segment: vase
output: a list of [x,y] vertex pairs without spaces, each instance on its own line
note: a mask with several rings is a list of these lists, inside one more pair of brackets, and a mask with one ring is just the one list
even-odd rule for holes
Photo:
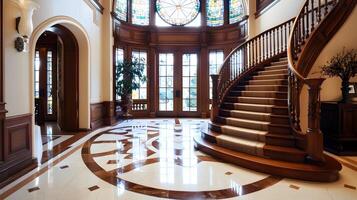
[[123,113],[123,117],[125,117],[126,118],[131,116],[130,111],[131,113],[132,104],[133,100],[132,102],[132,95],[130,94],[126,95],[124,95],[121,97],[121,101],[120,105]]
[[346,103],[348,101],[349,91],[350,90],[349,85],[349,81],[347,80],[343,80],[342,83],[341,92],[342,90],[342,101],[341,99],[340,103]]

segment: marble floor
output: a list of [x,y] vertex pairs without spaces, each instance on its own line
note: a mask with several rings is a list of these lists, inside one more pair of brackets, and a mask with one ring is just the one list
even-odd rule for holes
[[103,128],[87,134],[72,143],[62,152],[44,162],[40,166],[6,187],[0,190],[0,199],[25,200],[29,199],[48,200],[58,200],[103,199],[107,200],[116,199],[243,199],[283,200],[290,199],[357,200],[357,157],[336,157],[343,165],[339,181],[332,183],[316,183],[282,178],[256,172],[223,162],[195,150],[193,136],[200,133],[201,128],[207,128],[207,120],[197,119],[149,119],[147,120],[131,120],[123,122],[116,126]]

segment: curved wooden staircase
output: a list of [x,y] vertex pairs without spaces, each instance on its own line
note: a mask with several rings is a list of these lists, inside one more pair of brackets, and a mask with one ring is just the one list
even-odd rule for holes
[[[335,159],[323,153],[322,133],[319,128],[319,94],[320,86],[323,80],[319,79],[309,79],[305,77],[313,64],[319,53],[327,42],[318,45],[314,52],[305,53],[312,50],[303,47],[311,47],[316,41],[312,40],[325,29],[330,28],[330,38],[334,35],[352,11],[356,2],[352,0],[307,0],[298,17],[288,21],[264,32],[239,46],[227,57],[222,66],[219,75],[212,75],[213,87],[211,122],[208,130],[203,130],[201,135],[194,138],[196,147],[202,151],[225,160],[250,169],[279,176],[304,180],[330,182],[338,179],[341,166]],[[309,120],[307,133],[302,133],[300,127],[300,94],[303,83],[309,87]],[[342,16],[338,20],[332,18],[338,13]],[[325,26],[330,20],[334,20],[331,26]],[[309,62],[304,60],[309,58]],[[300,74],[301,69],[304,73]]]

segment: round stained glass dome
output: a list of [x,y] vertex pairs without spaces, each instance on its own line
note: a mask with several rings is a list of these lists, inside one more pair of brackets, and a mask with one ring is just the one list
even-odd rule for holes
[[177,26],[182,26],[187,24],[193,21],[198,15],[199,14],[200,2],[199,0],[157,0],[156,3],[156,9],[158,14],[166,23]]

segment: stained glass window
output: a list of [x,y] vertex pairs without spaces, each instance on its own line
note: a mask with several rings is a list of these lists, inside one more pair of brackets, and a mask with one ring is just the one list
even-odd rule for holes
[[[136,90],[133,90],[132,94],[132,98],[135,99],[147,99],[147,83],[146,81],[144,82],[140,82],[140,88]],[[132,54],[132,59],[138,59],[144,66],[144,76],[147,76],[147,55],[146,51],[142,51],[138,50],[140,51],[133,51]],[[135,80],[138,78],[136,77],[134,81],[138,82],[140,80]]]
[[149,25],[149,17],[150,1],[148,0],[132,0],[132,23],[138,25]]
[[116,0],[115,8],[115,12],[117,16],[120,20],[127,21],[127,0]]
[[207,12],[207,26],[220,26],[224,24],[224,1],[222,0],[207,0],[206,8]]
[[245,14],[245,7],[243,1],[244,0],[230,0],[229,3],[229,23],[232,24],[238,22],[242,19]]
[[171,53],[160,53],[159,56],[159,110],[162,111],[173,111],[174,109],[174,73],[173,75],[174,67],[174,55]]
[[156,8],[157,12],[162,19],[164,21],[169,24],[178,26],[182,26],[190,23],[191,22],[198,16],[200,7],[200,1],[198,0],[157,0],[156,3]]

